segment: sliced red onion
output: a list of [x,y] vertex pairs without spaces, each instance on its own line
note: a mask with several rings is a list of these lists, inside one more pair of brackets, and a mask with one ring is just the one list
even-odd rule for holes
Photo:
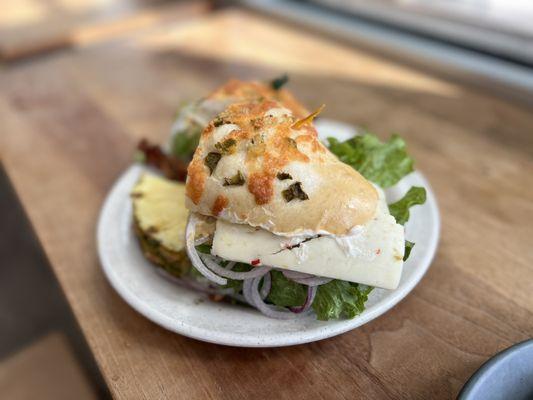
[[287,278],[290,279],[302,279],[316,277],[313,275],[309,274],[295,271],[289,270],[282,270],[283,275]]
[[215,260],[213,256],[206,254],[200,254],[201,259],[210,270],[219,275],[228,278],[236,280],[243,280],[253,278],[261,277],[267,273],[272,269],[266,266],[254,268],[250,271],[246,272],[236,272],[225,268],[219,265]]
[[311,306],[315,298],[317,291],[317,287],[315,286],[309,286],[308,288],[307,295],[305,303],[301,306],[295,307],[290,307],[290,309],[293,313],[297,313],[297,314],[305,312],[310,309]]
[[314,275],[287,270],[283,270],[282,273],[285,277],[295,282],[306,285],[311,286],[316,286],[328,283],[333,279],[331,278],[319,277]]
[[260,290],[260,294],[262,299],[265,299],[268,295],[271,289],[271,277],[270,273],[268,273],[263,276],[263,282],[262,286]]
[[282,311],[277,307],[272,306],[265,303],[261,297],[258,288],[259,283],[262,278],[246,279],[243,284],[243,292],[244,296],[248,303],[259,310],[260,312],[269,317],[279,319],[293,319],[298,318],[304,315],[303,313],[298,314],[287,311]]
[[186,277],[178,278],[170,274],[161,268],[157,268],[157,272],[172,282],[180,286],[191,290],[197,292],[208,295],[222,295],[230,297],[243,303],[248,303],[242,294],[236,293],[233,288],[215,288],[210,286],[202,283],[193,278]]
[[312,278],[292,279],[293,281],[304,285],[311,286],[317,286],[322,285],[328,283],[333,280],[330,278],[318,277],[314,277]]
[[195,279],[187,277],[183,277],[179,278],[174,276],[170,274],[162,268],[157,268],[156,271],[161,275],[172,282],[178,285],[189,289],[207,294],[233,295],[235,291],[231,288],[225,288],[227,289],[220,288],[210,287],[208,282],[207,284],[200,282]]
[[236,262],[232,261],[228,263],[225,267],[225,269],[229,270],[233,270],[234,266],[235,268]]
[[251,295],[251,285],[254,278],[246,280],[243,281],[242,293],[246,301],[249,305],[254,306],[253,303],[253,301]]
[[227,280],[219,276],[214,273],[204,265],[197,252],[195,246],[195,228],[198,220],[194,213],[190,213],[187,224],[185,233],[186,239],[186,247],[187,253],[192,264],[201,274],[211,281],[216,283],[220,285],[225,285],[227,282]]
[[209,236],[205,236],[195,240],[195,246],[198,246],[205,243],[210,240],[210,238]]

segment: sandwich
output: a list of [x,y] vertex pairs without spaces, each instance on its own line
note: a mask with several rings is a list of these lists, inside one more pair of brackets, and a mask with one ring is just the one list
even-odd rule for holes
[[[182,200],[165,202],[165,211],[159,206],[158,225],[175,227],[173,233],[166,236],[169,240],[156,240],[158,247],[145,245],[148,239],[161,232],[148,232],[151,222],[143,223],[136,212],[136,228],[145,256],[182,282],[194,282],[196,288],[222,299],[252,306],[268,317],[285,319],[296,318],[312,314],[319,320],[352,318],[361,313],[370,293],[376,287],[393,291],[399,284],[404,263],[414,245],[405,239],[404,223],[409,219],[409,208],[426,200],[424,188],[411,188],[401,200],[387,206],[383,189],[393,185],[413,170],[413,160],[407,155],[404,141],[395,135],[386,143],[367,133],[344,142],[330,138],[327,146],[319,140],[313,122],[322,108],[310,113],[285,90],[282,97],[271,85],[232,81],[195,104],[195,115],[203,115],[207,119],[194,122],[200,132],[189,156],[185,186],[170,192],[183,194]],[[173,214],[174,223],[167,225],[162,221]],[[165,258],[169,247],[174,259]],[[151,179],[143,176],[144,188]],[[181,211],[171,210],[178,203]]]
[[244,81],[233,79],[224,84],[205,97],[199,100],[183,104],[179,109],[171,129],[171,139],[168,147],[173,156],[186,161],[190,160],[198,144],[201,133],[212,119],[229,105],[236,102],[253,101],[260,99],[276,100],[292,111],[297,116],[302,118],[309,114],[308,110],[299,102],[295,99],[291,92],[283,88],[288,79],[285,75],[268,82]]
[[230,104],[243,101],[254,101],[262,99],[269,99],[278,101],[300,118],[310,113],[303,105],[295,99],[291,92],[282,87],[288,82],[288,76],[284,75],[269,82],[247,81],[232,79],[227,82],[203,98],[196,101],[186,102],[179,107],[172,125],[170,138],[164,149],[144,139],[139,142],[137,156],[138,160],[159,169],[166,177],[172,180],[185,181],[187,164],[190,161],[199,141],[201,133],[212,119],[226,107]]

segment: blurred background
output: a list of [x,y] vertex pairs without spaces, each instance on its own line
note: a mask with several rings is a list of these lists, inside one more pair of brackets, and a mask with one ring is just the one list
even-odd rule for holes
[[[209,69],[210,58],[225,60],[224,42],[215,43],[193,31],[183,36],[175,27],[224,8],[247,9],[257,19],[268,18],[293,25],[301,30],[376,54],[385,55],[398,62],[428,70],[457,82],[466,81],[484,91],[490,91],[529,108],[533,102],[533,0],[306,0],[181,1],[161,0],[0,0],[0,79],[4,79],[0,90],[16,94],[36,81],[27,81],[25,73],[34,63],[50,59],[50,69],[45,69],[38,84],[46,94],[48,80],[56,81],[63,76],[89,81],[111,65],[106,63],[105,55],[117,59],[122,55],[112,49],[102,55],[93,49],[99,44],[112,43],[123,38],[136,38],[149,31],[160,32],[149,39],[139,41],[147,48],[158,48],[163,70],[175,61],[166,51],[176,41],[183,54],[194,55],[192,59],[182,58],[191,68]],[[0,175],[0,358],[0,399],[88,399],[109,397],[109,392],[71,312],[68,304],[6,175]],[[139,55],[137,68],[146,79],[120,99],[106,96],[106,111],[130,128],[136,138],[146,137],[160,138],[169,128],[171,116],[156,104],[132,105],[126,97],[146,92],[157,77],[142,74],[152,61]],[[241,71],[243,78],[289,69],[290,73],[299,74],[299,63],[263,58],[261,64],[270,66],[267,71],[259,68],[247,73],[248,66],[261,57],[261,51],[251,54],[234,52],[231,57],[247,61],[230,69],[218,68],[221,76]],[[418,91],[446,97],[454,88],[413,77],[409,83]],[[118,90],[125,87],[121,82],[129,77],[125,68],[123,73],[86,90],[95,98],[101,97],[106,85]],[[183,80],[181,89],[192,96],[214,87],[210,81],[195,86]],[[334,68],[337,77],[359,77],[357,71],[343,69],[341,63]],[[378,87],[387,83],[387,74],[378,72],[370,83]],[[161,90],[160,97],[170,103],[174,102],[174,87]],[[234,26],[230,17],[221,24],[221,29],[230,29],[241,35],[240,26]],[[78,64],[60,61],[73,52],[78,54]],[[49,100],[44,96],[40,99],[44,112]],[[148,114],[159,118],[146,122]],[[317,62],[316,73],[321,74],[321,65]],[[133,39],[126,46],[138,46]],[[302,91],[304,99],[312,94]],[[390,91],[391,97],[399,92]]]
[[331,33],[343,38],[367,44],[379,49],[398,52],[403,56],[413,56],[419,61],[440,63],[445,69],[451,66],[460,70],[489,76],[504,82],[532,88],[526,72],[519,67],[530,67],[533,63],[533,2],[525,0],[298,0],[187,1],[153,0],[1,0],[0,5],[0,59],[9,62],[74,46],[80,46],[121,36],[133,31],[182,18],[188,18],[218,7],[244,7],[309,26],[314,30]]

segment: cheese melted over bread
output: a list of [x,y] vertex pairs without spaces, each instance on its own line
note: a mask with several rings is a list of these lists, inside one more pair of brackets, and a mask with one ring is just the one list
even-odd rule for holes
[[327,233],[337,235],[347,235],[354,226],[365,224],[375,215],[378,197],[376,189],[354,169],[338,160],[318,139],[316,130],[311,122],[297,123],[300,117],[277,101],[262,99],[257,101],[231,104],[207,125],[201,136],[200,143],[189,166],[186,186],[187,206],[191,211],[219,218],[229,222],[245,224],[262,228],[279,235],[287,235]]
[[271,85],[255,81],[243,81],[232,79],[207,96],[204,102],[210,104],[218,104],[213,109],[220,107],[218,113],[231,104],[237,102],[252,101],[256,101],[261,99],[278,101],[286,108],[292,111],[297,118],[302,118],[310,113],[301,103],[299,103],[289,91],[284,89],[273,89]]

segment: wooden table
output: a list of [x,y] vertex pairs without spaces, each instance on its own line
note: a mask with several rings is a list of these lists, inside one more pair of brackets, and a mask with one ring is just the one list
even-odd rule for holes
[[[116,398],[223,399],[397,398],[436,399],[454,397],[469,376],[493,353],[533,335],[533,114],[522,106],[461,86],[269,20],[233,9],[173,22],[167,22],[115,39],[7,66],[0,70],[0,149],[3,162],[111,390]],[[197,98],[231,77],[268,79],[283,70],[291,74],[291,89],[311,108],[326,102],[324,115],[367,127],[384,138],[394,131],[405,137],[421,171],[430,179],[439,201],[442,220],[442,234],[438,253],[430,270],[413,292],[390,312],[356,330],[326,341],[286,348],[246,350],[198,342],[163,330],[132,310],[109,286],[100,268],[95,247],[95,226],[102,201],[115,179],[131,163],[134,146],[141,137],[164,141],[175,109],[182,100]]]
[[171,0],[8,0],[0,0],[0,61],[11,61],[48,53],[55,50],[75,47],[80,44],[91,43],[130,32],[148,28],[159,24],[163,21],[174,20],[207,10],[210,6],[205,0],[178,4]]

